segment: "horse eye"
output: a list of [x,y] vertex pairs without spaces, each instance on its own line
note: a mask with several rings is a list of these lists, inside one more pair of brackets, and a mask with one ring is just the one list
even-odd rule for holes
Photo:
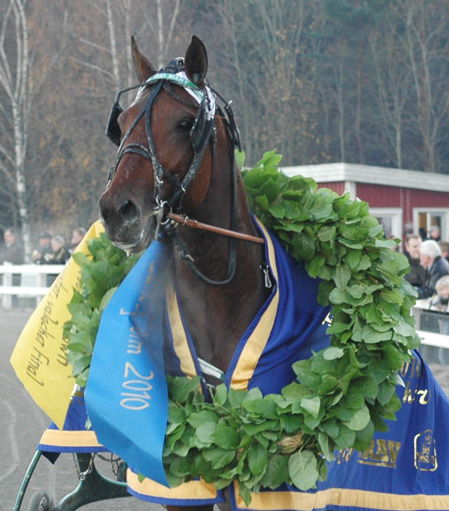
[[183,118],[178,124],[177,129],[180,131],[190,132],[191,128],[192,129],[194,122],[194,120],[190,118]]

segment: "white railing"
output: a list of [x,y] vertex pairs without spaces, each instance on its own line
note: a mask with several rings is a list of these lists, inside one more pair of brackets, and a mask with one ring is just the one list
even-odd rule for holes
[[[57,276],[63,269],[65,265],[37,265],[33,264],[13,265],[9,263],[4,263],[0,268],[0,306],[6,308],[10,308],[13,303],[12,297],[30,297],[35,299],[34,303],[36,306],[49,289],[49,285],[48,276]],[[449,349],[449,335],[440,334],[421,330],[421,317],[424,312],[429,309],[429,299],[425,300],[419,300],[413,310],[416,322],[417,332],[421,339],[423,344],[435,347]],[[442,318],[446,317],[449,322],[449,315],[442,314]]]
[[36,306],[42,298],[47,292],[49,288],[49,276],[57,276],[62,270],[65,265],[39,265],[33,264],[13,265],[9,263],[4,263],[0,268],[0,303],[2,307],[11,308],[13,301],[13,296],[20,297],[28,297],[35,298]]

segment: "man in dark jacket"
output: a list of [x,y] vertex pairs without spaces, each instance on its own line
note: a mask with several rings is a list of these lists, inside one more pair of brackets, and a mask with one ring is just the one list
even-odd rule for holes
[[421,287],[425,284],[426,278],[426,269],[420,264],[420,248],[422,241],[420,236],[416,234],[409,234],[406,239],[405,244],[406,251],[405,254],[409,260],[410,268],[410,272],[404,277],[412,286]]
[[24,264],[24,248],[19,236],[15,229],[11,228],[5,229],[4,237],[5,245],[0,255],[0,263],[8,262],[12,264]]
[[422,242],[420,248],[420,258],[421,264],[427,271],[425,284],[421,288],[417,288],[419,299],[432,297],[436,292],[436,282],[442,277],[449,274],[449,262],[444,259],[441,254],[441,250],[437,242],[433,240],[427,240]]

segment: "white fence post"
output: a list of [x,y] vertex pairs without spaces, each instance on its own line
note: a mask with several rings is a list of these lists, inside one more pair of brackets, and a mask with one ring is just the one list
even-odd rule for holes
[[[3,294],[2,299],[2,306],[6,308],[11,308],[12,304],[12,295],[10,294]],[[4,273],[3,276],[3,286],[12,286],[13,273]],[[8,262],[3,262],[4,266],[12,266],[12,263]]]

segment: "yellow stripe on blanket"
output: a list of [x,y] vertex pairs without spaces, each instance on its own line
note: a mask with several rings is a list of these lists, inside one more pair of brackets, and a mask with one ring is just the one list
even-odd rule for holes
[[277,491],[262,491],[258,493],[251,493],[252,501],[247,507],[238,493],[238,483],[234,483],[237,503],[236,508],[240,510],[256,511],[278,511],[284,509],[299,511],[312,511],[336,506],[344,508],[380,511],[420,511],[424,509],[432,511],[439,511],[447,508],[447,496],[429,495],[419,494],[415,495],[393,494],[350,489],[333,488],[315,492]]

